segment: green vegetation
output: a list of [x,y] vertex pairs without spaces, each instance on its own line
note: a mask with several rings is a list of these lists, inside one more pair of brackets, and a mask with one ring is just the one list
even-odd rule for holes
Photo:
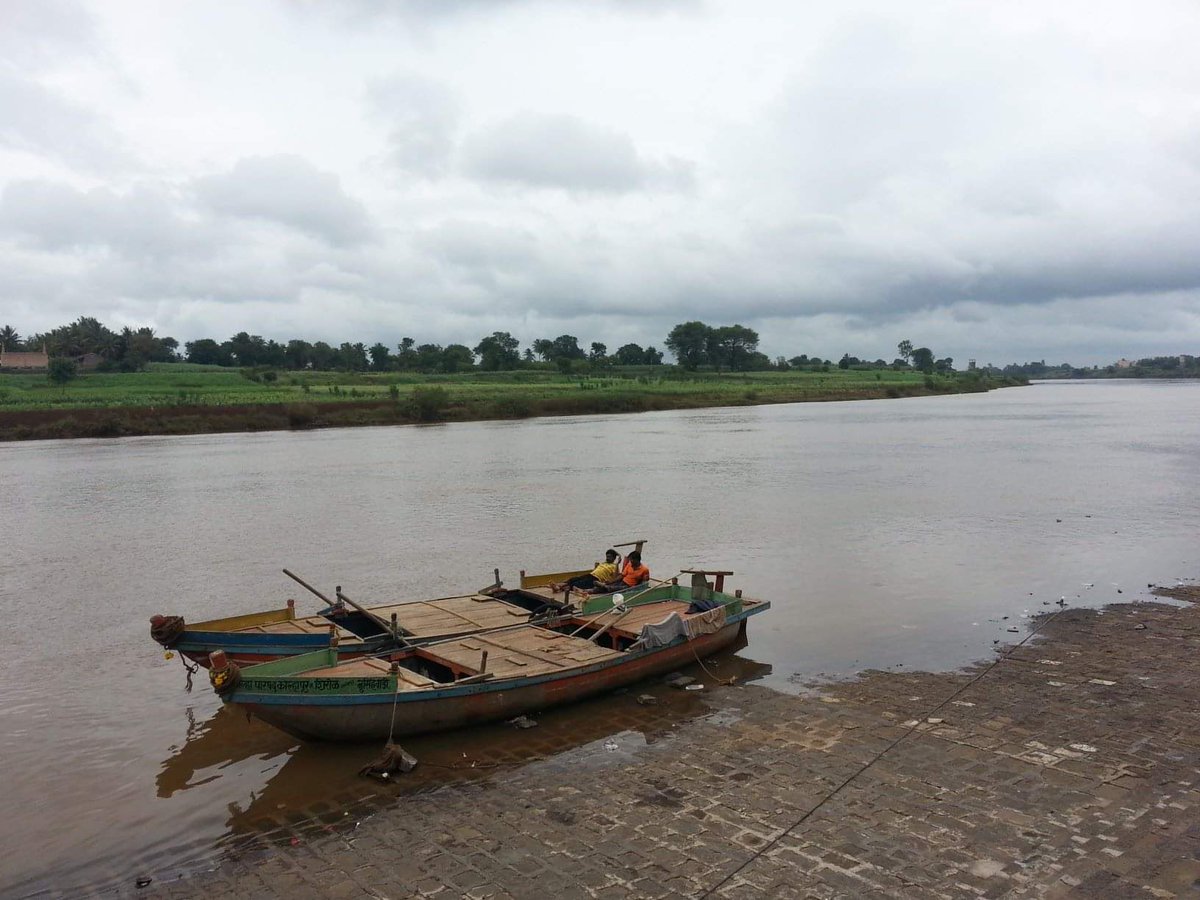
[[1068,363],[1048,366],[1044,360],[1019,364],[1010,364],[1001,369],[989,368],[992,373],[1016,377],[1047,379],[1094,378],[1200,378],[1200,357],[1186,354],[1171,356],[1164,356],[1127,360],[1108,366],[1075,367]]
[[611,367],[602,374],[566,375],[545,369],[439,374],[347,372],[295,372],[151,362],[143,373],[85,373],[58,387],[43,374],[0,374],[0,439],[16,439],[281,429],[620,412],[806,401],[865,399],[988,390],[1018,381],[973,374],[944,376],[894,370],[767,371],[739,373],[691,372],[665,366]]

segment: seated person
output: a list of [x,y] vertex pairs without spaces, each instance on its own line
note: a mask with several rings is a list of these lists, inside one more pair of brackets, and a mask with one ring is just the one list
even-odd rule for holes
[[618,562],[620,555],[613,549],[608,549],[605,555],[605,562],[598,564],[590,573],[573,577],[564,584],[550,584],[551,589],[556,592],[563,589],[590,590],[618,579]]
[[597,587],[596,592],[605,593],[636,587],[650,580],[650,570],[641,562],[641,553],[635,549],[627,557],[621,572],[621,577]]

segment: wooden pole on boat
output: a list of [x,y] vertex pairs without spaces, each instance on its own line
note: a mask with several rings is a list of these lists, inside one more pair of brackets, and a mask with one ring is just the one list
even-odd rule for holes
[[290,571],[285,567],[282,572],[322,600],[327,604],[331,606],[335,604],[331,600],[318,590],[313,587],[301,578]]
[[396,617],[394,616],[391,625],[381,617],[360,605],[344,594],[340,585],[335,587],[335,594],[339,600],[348,604],[381,627],[395,639],[399,642],[405,643],[403,631],[396,623]]
[[628,607],[616,618],[607,624],[600,630],[587,639],[591,642],[598,643],[599,638],[604,635],[615,626],[632,611],[632,607]]

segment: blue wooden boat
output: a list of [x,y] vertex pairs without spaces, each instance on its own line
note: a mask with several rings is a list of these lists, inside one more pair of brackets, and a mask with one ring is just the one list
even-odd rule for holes
[[211,652],[222,651],[237,665],[249,665],[329,649],[343,660],[372,654],[390,648],[528,621],[529,609],[500,597],[479,593],[378,606],[362,611],[334,604],[311,616],[297,617],[292,599],[284,608],[190,623],[179,617],[156,616],[151,621],[151,634],[163,646],[207,668]]
[[510,717],[609,691],[690,663],[732,644],[744,632],[748,618],[767,610],[771,604],[716,590],[697,572],[690,587],[673,583],[645,590],[633,598],[606,596],[589,598],[580,610],[570,610],[539,623],[477,632],[378,655],[345,660],[330,648],[242,669],[216,659],[210,676],[224,700],[297,737],[322,740],[370,740],[460,727]]

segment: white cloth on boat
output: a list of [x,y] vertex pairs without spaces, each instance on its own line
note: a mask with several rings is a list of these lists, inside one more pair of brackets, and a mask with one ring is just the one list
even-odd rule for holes
[[702,613],[689,616],[685,621],[687,639],[694,639],[702,635],[714,633],[723,628],[726,623],[726,610],[723,605]]
[[640,632],[636,644],[647,649],[651,649],[669,645],[678,639],[688,637],[687,628],[683,619],[676,613],[671,613],[667,618],[656,624],[644,624]]

